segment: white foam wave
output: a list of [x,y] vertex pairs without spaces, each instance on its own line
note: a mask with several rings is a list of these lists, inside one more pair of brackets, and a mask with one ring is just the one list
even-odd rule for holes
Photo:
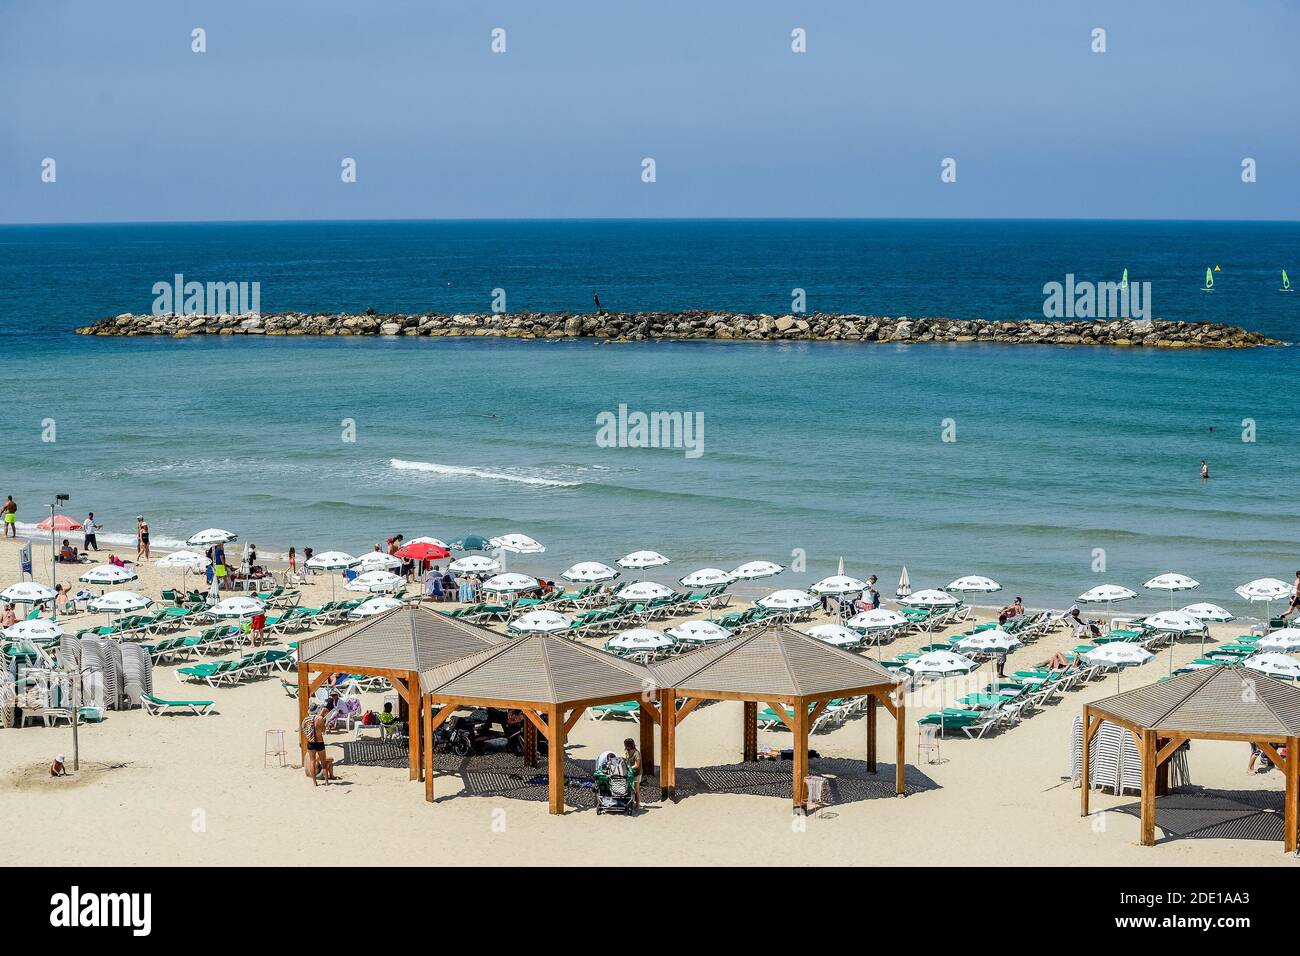
[[534,486],[551,487],[578,487],[584,482],[493,471],[479,468],[458,466],[427,462],[390,459],[390,467],[397,470],[415,471],[452,477],[471,477],[489,480],[498,480]]

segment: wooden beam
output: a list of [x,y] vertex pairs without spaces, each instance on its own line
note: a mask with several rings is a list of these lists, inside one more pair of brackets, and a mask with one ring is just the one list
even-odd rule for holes
[[745,701],[743,705],[742,724],[743,746],[743,761],[748,762],[757,762],[757,701]]
[[525,719],[523,740],[524,746],[524,763],[526,767],[537,767],[537,747],[538,731],[533,721]]
[[1300,738],[1293,736],[1286,738],[1287,759],[1286,766],[1286,784],[1284,808],[1285,831],[1284,836],[1284,852],[1293,854],[1297,849],[1297,826],[1300,821],[1300,749]]
[[1168,739],[1161,749],[1157,752],[1157,766],[1163,766],[1168,759],[1189,739],[1185,736],[1177,735]]
[[549,740],[548,765],[550,813],[554,815],[562,815],[564,811],[564,753],[565,737],[560,709],[552,706],[548,713],[548,723],[552,729]]
[[811,733],[811,728],[822,714],[825,710],[829,703],[830,697],[817,702],[808,717],[808,724]]
[[648,719],[638,719],[639,747],[641,755],[643,775],[653,774],[655,770],[655,723]]
[[564,721],[563,726],[563,731],[566,737],[576,723],[587,710],[583,707],[575,707]]
[[1271,742],[1256,742],[1255,745],[1285,774],[1288,761],[1281,758]]
[[1094,733],[1093,723],[1094,719],[1088,706],[1084,705],[1082,713],[1081,791],[1081,800],[1080,815],[1086,818],[1089,814],[1090,776],[1090,766],[1089,745]]
[[425,783],[425,801],[432,803],[434,799],[434,760],[433,737],[435,726],[435,716],[433,710],[433,704],[431,698],[423,698],[424,721]]
[[300,762],[305,762],[307,738],[302,732],[302,728],[309,714],[310,684],[310,664],[299,663],[298,668],[298,714],[299,718],[298,731],[300,746]]
[[[312,696],[320,686],[332,676],[333,672],[326,670],[317,672],[316,677],[311,679],[308,684],[307,696]],[[310,672],[311,665],[306,665]]]
[[906,709],[904,697],[900,696],[897,701],[894,708],[894,714],[896,726],[896,796],[905,796],[906,790],[905,776],[906,770]]
[[1140,748],[1142,772],[1141,793],[1141,846],[1155,846],[1156,806],[1156,736],[1154,730],[1147,729],[1142,731]]
[[677,723],[681,722],[694,711],[705,698],[693,697],[687,699],[681,708],[676,711],[675,719]]
[[792,718],[792,731],[794,739],[793,782],[793,803],[796,810],[806,810],[807,805],[806,792],[806,779],[808,772],[808,745],[809,715],[806,703],[801,701],[796,704]]
[[642,722],[648,716],[650,722],[657,725],[661,719],[659,708],[651,701],[643,698],[638,701],[639,708],[637,721]]
[[791,713],[785,709],[785,705],[779,702],[764,701],[768,708],[773,711],[787,728],[793,731],[793,717]]
[[415,781],[421,780],[421,706],[422,700],[415,694],[418,683],[418,673],[410,672],[407,678],[408,720],[409,766],[410,780]]
[[867,771],[873,774],[877,772],[877,741],[878,703],[875,695],[870,695],[867,699],[866,727],[867,743]]
[[525,717],[532,725],[540,733],[549,741],[551,737],[551,730],[543,720],[534,711],[529,708],[521,708],[521,711]]
[[664,799],[673,799],[675,795],[675,773],[676,765],[675,742],[676,721],[675,692],[673,688],[660,688],[660,784]]

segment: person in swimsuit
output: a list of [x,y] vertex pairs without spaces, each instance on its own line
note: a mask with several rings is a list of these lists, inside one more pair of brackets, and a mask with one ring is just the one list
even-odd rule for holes
[[1297,571],[1295,577],[1295,584],[1288,608],[1282,613],[1281,618],[1285,620],[1296,611],[1300,609],[1300,571]]
[[632,737],[624,739],[625,759],[627,766],[634,776],[634,793],[637,806],[641,804],[641,784],[643,768],[641,755]]
[[319,708],[314,716],[310,719],[306,758],[304,762],[305,773],[312,779],[314,786],[318,785],[317,775],[323,771],[326,786],[333,778],[333,759],[326,756],[325,751],[324,732],[331,713],[338,701],[338,697],[332,694],[325,704]]
[[150,548],[149,525],[142,516],[137,516],[137,561],[142,560],[148,560],[150,557]]
[[1201,468],[1200,472],[1202,481],[1207,480],[1210,478],[1208,466],[1205,460],[1201,460]]
[[4,537],[16,537],[16,512],[17,508],[16,503],[10,494],[0,511],[3,515]]

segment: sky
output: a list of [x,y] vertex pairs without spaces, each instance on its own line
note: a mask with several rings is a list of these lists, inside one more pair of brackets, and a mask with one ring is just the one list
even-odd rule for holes
[[[802,217],[1300,219],[1300,5],[1292,0],[1111,2],[790,0],[604,0],[152,0],[0,0],[0,223],[397,218]],[[956,160],[956,182],[941,182],[941,163]],[[1257,182],[1241,182],[1245,158],[1255,159]],[[356,160],[356,182],[342,182],[343,159]],[[193,29],[205,30],[206,53],[192,52]],[[806,53],[791,50],[795,29],[806,31]],[[496,28],[505,30],[505,53],[491,50]],[[1093,52],[1095,28],[1105,29],[1105,53]],[[55,160],[55,182],[41,181],[46,158]],[[655,182],[642,181],[645,159],[654,159]]]

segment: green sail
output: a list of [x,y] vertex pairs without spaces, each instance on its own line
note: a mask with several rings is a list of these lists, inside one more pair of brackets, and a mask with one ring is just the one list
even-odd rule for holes
[[1126,267],[1123,271],[1122,281],[1121,284],[1121,288],[1127,288],[1128,282],[1128,271]]
[[1289,277],[1285,269],[1283,269],[1282,274],[1283,290],[1289,291],[1291,288]]
[[1212,270],[1208,267],[1206,273],[1205,288],[1209,289],[1213,288],[1214,282]]

